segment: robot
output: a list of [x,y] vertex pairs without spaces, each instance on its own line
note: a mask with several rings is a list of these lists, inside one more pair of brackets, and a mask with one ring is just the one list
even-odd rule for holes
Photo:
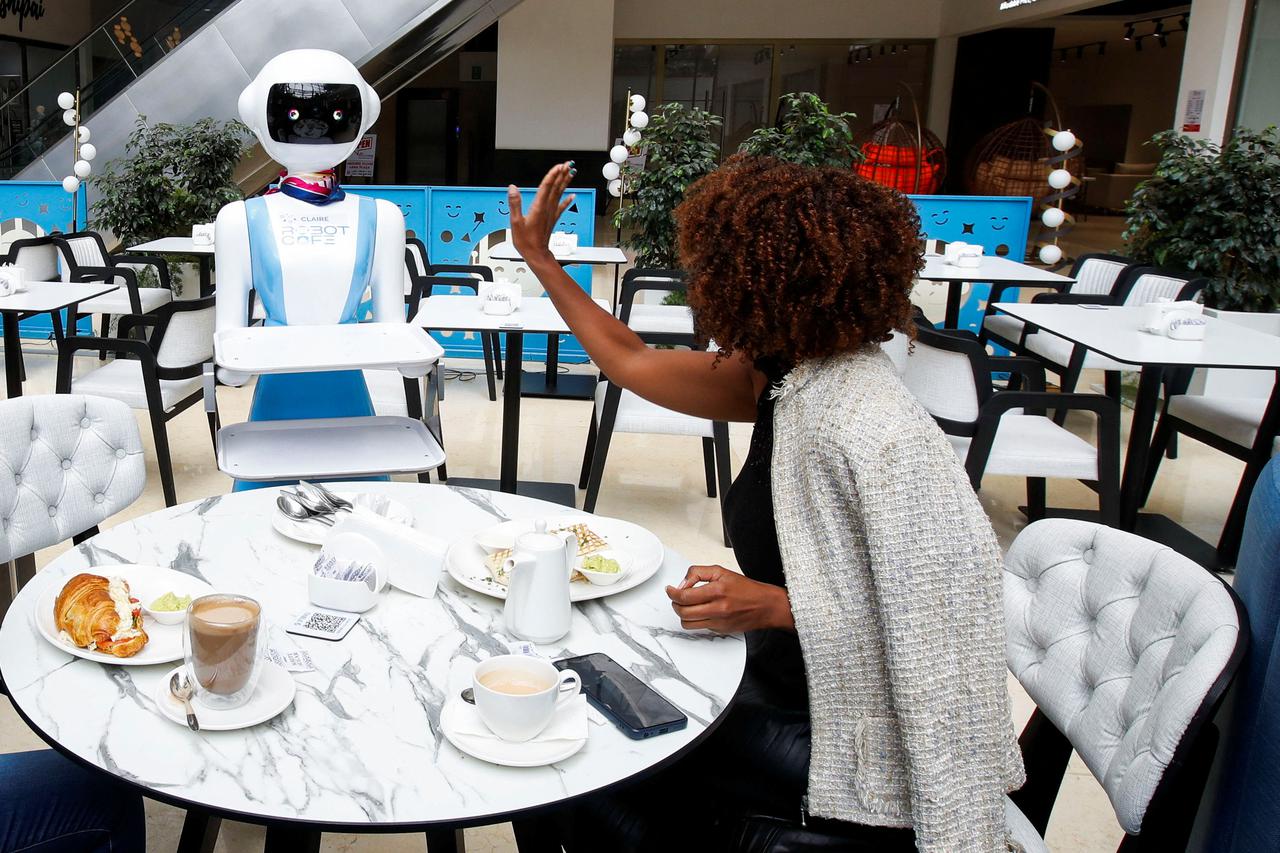
[[[239,114],[271,157],[285,167],[280,183],[266,195],[225,205],[216,219],[215,256],[217,272],[216,329],[223,330],[247,325],[253,293],[262,301],[266,325],[322,325],[355,323],[367,292],[371,294],[373,319],[380,322],[404,322],[403,278],[406,228],[401,211],[390,202],[348,194],[339,187],[333,169],[351,155],[380,112],[380,100],[352,63],[336,53],[319,50],[292,50],[272,58],[239,96]],[[257,379],[249,420],[356,417],[375,414],[360,370],[262,376]],[[219,379],[227,385],[242,386],[250,376],[220,368]],[[236,481],[236,490],[273,484]]]

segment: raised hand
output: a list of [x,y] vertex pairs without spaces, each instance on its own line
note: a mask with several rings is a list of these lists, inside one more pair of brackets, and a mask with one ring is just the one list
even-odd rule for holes
[[552,167],[540,183],[535,198],[527,212],[523,211],[523,203],[518,189],[514,184],[508,187],[511,236],[515,248],[528,263],[543,255],[550,256],[549,240],[556,222],[574,200],[574,195],[560,199],[570,181],[577,173],[572,160]]

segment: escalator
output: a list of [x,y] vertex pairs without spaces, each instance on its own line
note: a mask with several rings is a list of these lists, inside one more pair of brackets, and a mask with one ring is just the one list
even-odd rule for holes
[[[149,122],[188,123],[208,116],[220,121],[237,117],[238,94],[267,59],[294,48],[328,48],[355,63],[384,100],[496,21],[520,0],[309,0],[303,14],[296,4],[269,0],[132,0],[120,14],[129,25],[126,31],[117,19],[98,29],[56,63],[80,63],[82,121],[90,127],[101,165],[121,155],[140,115]],[[71,168],[71,139],[54,98],[46,93],[51,68],[0,106],[0,116],[6,135],[0,157],[0,178],[59,181]],[[269,161],[260,154],[244,162],[237,176],[245,189],[256,190],[274,175]]]

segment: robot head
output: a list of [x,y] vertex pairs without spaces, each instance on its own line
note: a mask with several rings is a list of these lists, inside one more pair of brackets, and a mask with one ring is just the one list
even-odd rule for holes
[[270,60],[239,96],[239,110],[242,121],[252,130],[268,154],[291,172],[329,169],[346,160],[354,151],[361,137],[375,122],[380,112],[380,100],[352,63],[338,54],[325,50],[302,49],[284,52]]

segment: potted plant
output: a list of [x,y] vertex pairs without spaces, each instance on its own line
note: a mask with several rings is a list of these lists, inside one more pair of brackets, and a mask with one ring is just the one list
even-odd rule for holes
[[1127,206],[1127,223],[1124,235],[1129,255],[1140,262],[1191,270],[1212,280],[1204,292],[1204,302],[1211,308],[1230,311],[1275,312],[1280,304],[1280,173],[1280,136],[1274,126],[1261,131],[1238,128],[1224,146],[1189,138],[1171,130],[1158,134],[1150,141],[1162,154],[1153,176],[1139,186]]
[[[135,130],[126,145],[126,156],[109,162],[106,171],[91,182],[99,197],[92,207],[94,228],[112,231],[126,246],[162,237],[189,234],[192,225],[213,221],[221,207],[244,196],[232,175],[245,149],[244,140],[249,131],[240,121],[217,122],[209,117],[185,126],[162,123],[150,125],[140,116]],[[180,283],[175,279],[174,288],[180,293]]]
[[741,144],[739,151],[746,154],[772,156],[785,161],[803,165],[848,168],[863,160],[863,154],[855,143],[849,120],[856,117],[854,113],[832,113],[825,102],[814,93],[789,93],[781,98],[778,121],[775,126],[758,128]]
[[642,169],[630,172],[627,183],[633,197],[615,212],[614,223],[620,229],[627,229],[621,245],[636,250],[636,266],[672,268],[676,267],[676,229],[672,213],[683,199],[688,186],[718,167],[719,147],[717,142],[721,120],[718,116],[698,108],[670,102],[661,107],[652,117],[645,134],[645,161]]

